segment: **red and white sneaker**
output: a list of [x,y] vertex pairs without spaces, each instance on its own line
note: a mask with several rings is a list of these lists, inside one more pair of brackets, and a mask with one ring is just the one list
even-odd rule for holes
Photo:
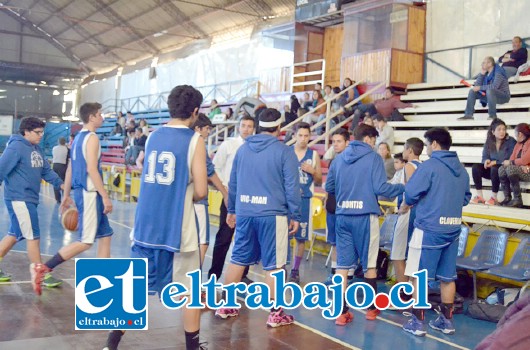
[[52,270],[45,265],[41,263],[31,263],[30,266],[31,281],[34,292],[39,296],[42,294],[42,283],[46,274],[51,272]]
[[224,308],[220,308],[216,310],[215,316],[225,319],[229,317],[235,317],[239,315],[239,309]]
[[348,311],[347,313],[342,314],[336,319],[335,324],[340,326],[344,326],[348,323],[352,322],[354,317],[352,313]]
[[490,206],[499,205],[498,200],[492,197],[487,201],[486,200],[485,204]]
[[268,319],[266,323],[268,327],[270,327],[274,328],[291,324],[294,322],[294,316],[285,314],[282,308],[281,308],[276,311],[275,312],[271,311],[268,317]]
[[380,313],[381,311],[378,309],[368,309],[366,315],[366,320],[375,320]]
[[484,204],[486,203],[485,199],[481,196],[480,196],[476,195],[478,196],[473,197],[470,202],[470,203],[475,204]]

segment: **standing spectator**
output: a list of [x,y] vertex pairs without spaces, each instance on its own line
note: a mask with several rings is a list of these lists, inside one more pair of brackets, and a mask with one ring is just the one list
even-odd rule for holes
[[[441,304],[437,308],[438,317],[428,323],[431,328],[442,332],[447,335],[456,333],[453,321],[453,310],[455,294],[456,263],[461,227],[462,210],[469,202],[471,195],[469,188],[469,177],[455,152],[449,151],[452,144],[451,134],[444,128],[432,128],[425,133],[425,143],[430,159],[420,165],[407,183],[405,189],[405,200],[403,204],[407,206],[416,206],[416,217],[414,221],[414,229],[409,245],[408,259],[406,264],[405,275],[411,277],[411,281],[414,286],[414,298],[417,298],[418,283],[413,274],[425,268],[430,279],[434,278],[441,281]],[[426,336],[424,323],[425,309],[413,309],[409,320],[403,324],[403,330],[417,336]]]
[[[213,160],[215,171],[220,178],[223,185],[227,188],[230,180],[230,176],[234,159],[238,150],[244,143],[246,139],[254,133],[255,119],[247,115],[242,117],[239,123],[239,135],[235,138],[229,138],[221,144]],[[208,274],[208,279],[213,273],[219,281],[221,276],[227,253],[230,247],[234,233],[234,229],[229,226],[226,221],[227,213],[227,206],[225,202],[221,200],[220,211],[220,220],[219,229],[216,235],[212,259],[212,264]],[[253,282],[247,276],[249,269],[248,266],[244,271],[241,281],[248,284]]]
[[385,118],[379,114],[374,115],[375,125],[377,130],[379,134],[376,141],[376,146],[382,143],[388,144],[389,148],[392,149],[394,145],[394,129],[390,126]]
[[510,95],[509,85],[506,73],[504,69],[498,65],[495,64],[493,57],[489,56],[482,61],[482,71],[478,76],[473,86],[469,91],[467,99],[467,104],[464,117],[458,118],[460,120],[465,120],[474,119],[473,116],[475,109],[475,104],[477,97],[483,106],[488,106],[488,114],[490,119],[496,118],[496,105],[509,102],[511,96]]
[[119,123],[123,131],[123,135],[125,135],[125,131],[126,121],[125,117],[124,117],[122,112],[120,111],[118,114],[117,119],[117,123]]
[[[66,141],[64,137],[60,137],[58,140],[58,145],[54,146],[52,150],[52,168],[64,183],[66,172],[68,159],[69,157],[69,150],[66,145]],[[55,197],[57,204],[61,204],[61,190],[58,188],[54,188]]]
[[[481,164],[474,164],[472,167],[472,174],[477,194],[470,202],[475,204],[498,205],[497,194],[499,190],[500,186],[499,169],[502,165],[504,161],[509,159],[512,153],[516,143],[515,139],[509,136],[506,130],[507,126],[503,120],[497,118],[492,121],[488,130],[486,141],[483,148]],[[492,197],[486,202],[482,189],[482,177],[491,180],[492,184]]]
[[298,109],[301,108],[300,104],[296,95],[292,94],[290,98],[290,112],[291,114],[296,116],[298,112]]
[[[499,170],[499,174],[500,180],[503,185],[504,197],[506,198],[499,204],[509,207],[522,207],[523,204],[520,185],[520,181],[530,181],[530,126],[525,123],[519,123],[515,129],[515,134],[517,143],[514,148],[509,160],[505,160]],[[513,191],[513,200],[511,195]]]
[[392,179],[395,173],[394,163],[391,155],[391,151],[388,144],[384,142],[382,142],[378,145],[377,150],[378,154],[381,156],[384,162],[384,166],[386,174],[388,180]]
[[528,56],[527,49],[522,47],[522,40],[520,36],[515,36],[512,40],[512,50],[507,51],[503,56],[499,57],[498,62],[504,69],[508,78],[515,76],[519,67],[527,62]]
[[362,115],[368,112],[372,115],[379,114],[388,119],[391,119],[392,115],[396,110],[400,108],[404,108],[415,107],[415,105],[408,103],[401,102],[398,96],[395,95],[395,90],[391,87],[387,87],[385,90],[385,94],[383,99],[376,100],[374,103],[364,104],[360,105],[354,112],[354,117],[352,123],[352,129],[357,126]]
[[214,99],[211,101],[210,110],[211,108],[209,115],[208,113],[208,117],[211,121],[215,115],[222,113],[220,108],[216,99]]

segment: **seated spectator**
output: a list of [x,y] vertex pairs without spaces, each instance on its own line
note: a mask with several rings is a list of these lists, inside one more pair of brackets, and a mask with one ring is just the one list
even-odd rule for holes
[[139,122],[139,126],[142,130],[143,135],[148,136],[149,134],[149,127],[145,119],[141,119]]
[[310,98],[310,96],[308,92],[305,92],[303,96],[302,105],[303,108],[307,110],[308,110],[313,106],[313,102]]
[[385,170],[387,176],[387,180],[388,180],[392,179],[395,173],[394,162],[391,155],[391,151],[389,146],[386,142],[381,142],[378,146],[377,150],[378,154],[382,157],[384,162]]
[[322,86],[323,85],[319,82],[315,84],[314,89],[314,90],[319,91],[320,91],[321,94],[324,98],[325,94],[325,91],[323,90]]
[[114,127],[111,133],[111,136],[122,136],[123,134],[123,130],[120,124],[121,123],[116,122]]
[[363,124],[369,125],[375,127],[375,123],[372,117],[368,114],[367,114],[362,121]]
[[297,114],[295,114],[291,113],[291,109],[289,105],[285,105],[284,108],[284,122],[282,123],[282,127],[283,127],[291,123],[296,120],[297,116]]
[[215,115],[222,113],[220,108],[216,99],[213,99],[211,102],[211,107],[210,105],[211,110],[207,117],[211,120],[212,120]]
[[332,85],[326,85],[324,88],[324,98],[326,101],[330,100],[334,98],[335,94],[331,86]]
[[473,116],[475,109],[475,103],[478,98],[483,106],[488,105],[488,114],[490,119],[496,118],[496,105],[509,102],[511,96],[510,95],[509,85],[505,70],[494,62],[493,57],[487,56],[482,63],[482,72],[478,75],[473,87],[469,91],[467,99],[467,104],[464,117],[458,118],[460,120],[465,120],[474,119]]
[[382,115],[376,114],[373,119],[375,119],[375,126],[379,134],[376,140],[376,145],[377,147],[380,143],[384,143],[388,144],[389,148],[392,149],[394,145],[394,132],[393,128],[389,125],[387,121]]
[[502,317],[497,324],[496,330],[480,342],[474,350],[496,350],[500,349],[521,350],[527,350],[530,346],[530,332],[528,332],[528,324],[530,324],[530,293],[525,293],[507,309]]
[[352,121],[352,128],[355,128],[359,123],[360,117],[367,112],[371,115],[379,114],[388,119],[392,119],[392,114],[399,108],[403,108],[416,107],[413,104],[400,101],[399,97],[395,95],[395,90],[391,87],[387,87],[385,90],[385,94],[383,99],[376,100],[374,103],[362,104],[356,109],[354,113],[354,117]]
[[313,107],[312,113],[306,116],[303,120],[305,122],[311,125],[315,123],[320,119],[318,118],[323,119],[321,117],[325,118],[326,114],[326,105],[321,93],[318,89],[313,92],[313,103],[312,107]]
[[230,106],[226,111],[226,120],[235,120],[233,119],[234,117],[234,113],[232,108]]
[[[495,119],[490,125],[487,135],[487,138],[483,148],[481,164],[474,164],[472,167],[472,175],[477,194],[470,202],[475,204],[498,205],[497,195],[500,187],[499,170],[504,161],[509,159],[516,143],[516,140],[508,135],[507,131],[507,127],[504,121],[500,119]],[[491,180],[492,184],[492,197],[486,202],[482,189],[482,177]]]
[[[360,96],[359,92],[355,86],[353,89],[351,89],[346,93],[341,96],[342,101],[340,102],[345,105],[349,103],[355,99]],[[352,81],[350,78],[346,78],[343,80],[343,84],[341,90],[341,91],[346,89],[348,88],[356,82]],[[356,106],[361,103],[357,103],[353,106]]]
[[520,66],[527,63],[528,57],[527,49],[522,47],[523,42],[519,36],[515,36],[512,40],[512,50],[507,51],[503,56],[499,57],[498,62],[504,69],[508,78],[515,76]]
[[145,144],[147,140],[147,136],[143,134],[142,130],[139,126],[135,131],[134,140],[134,145],[132,146],[132,150],[130,154],[130,157],[125,159],[126,164],[134,165],[136,164],[136,160],[141,151],[145,150]]
[[126,127],[126,131],[128,132],[130,131],[134,133],[136,128],[135,120],[133,119],[131,119],[127,122]]
[[293,115],[297,115],[298,111],[299,110],[301,106],[296,95],[292,94],[290,98],[290,113]]
[[128,164],[132,156],[133,149],[135,140],[135,132],[128,129],[127,134],[127,135],[124,140],[125,160],[125,164]]
[[131,111],[127,111],[126,118],[126,124],[131,124],[131,123],[135,124],[135,120],[134,116]]
[[[530,181],[530,126],[525,123],[519,123],[515,129],[515,138],[517,142],[512,153],[509,160],[505,160],[499,170],[500,181],[503,186],[503,190],[505,198],[500,204],[509,207],[522,207],[523,204],[520,185],[520,181]],[[513,191],[513,200],[511,195]]]

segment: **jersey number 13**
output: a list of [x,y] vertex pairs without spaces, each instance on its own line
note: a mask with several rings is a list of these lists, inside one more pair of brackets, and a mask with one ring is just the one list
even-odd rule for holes
[[[148,183],[157,183],[163,185],[170,185],[173,183],[175,176],[175,164],[176,162],[174,154],[170,152],[161,152],[158,156],[157,151],[152,151],[147,158],[148,162],[148,170],[145,176],[144,181]],[[155,173],[157,163],[163,164],[163,168],[161,173]]]

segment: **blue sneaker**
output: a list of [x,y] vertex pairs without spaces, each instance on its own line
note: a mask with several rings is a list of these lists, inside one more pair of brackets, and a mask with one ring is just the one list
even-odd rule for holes
[[323,283],[324,285],[329,286],[333,285],[333,280],[332,282],[333,274],[329,274],[327,278]]
[[438,317],[434,320],[429,321],[429,326],[434,329],[442,332],[442,333],[450,335],[455,333],[455,329],[452,320],[447,319],[443,314],[438,312]]
[[417,318],[414,314],[408,312],[404,312],[403,315],[411,318],[406,322],[402,325],[403,330],[416,336],[425,336],[426,334],[424,323]]

